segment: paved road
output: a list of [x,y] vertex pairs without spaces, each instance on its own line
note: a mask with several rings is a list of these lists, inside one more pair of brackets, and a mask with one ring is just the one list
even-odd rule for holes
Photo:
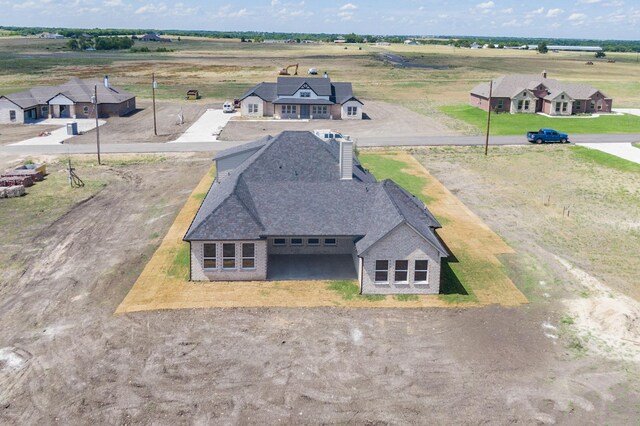
[[[151,143],[113,144],[102,145],[100,150],[104,153],[151,153],[174,152],[212,152],[247,143],[247,141],[237,142],[218,141],[214,142]],[[484,136],[426,136],[424,137],[405,137],[383,138],[376,137],[360,138],[357,142],[360,147],[408,146],[463,146],[482,145],[486,142]],[[91,154],[97,152],[94,144],[61,144],[63,145],[0,146],[0,154],[28,155],[47,154]],[[627,143],[640,141],[640,134],[621,134],[585,135],[572,136],[571,141],[575,143]],[[490,140],[490,145],[525,145],[529,144],[523,136],[492,136]]]

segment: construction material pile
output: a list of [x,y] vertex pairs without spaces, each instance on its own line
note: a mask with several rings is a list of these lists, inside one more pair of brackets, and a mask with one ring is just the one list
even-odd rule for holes
[[14,186],[4,187],[0,187],[0,198],[6,198],[19,197],[26,194],[25,186],[21,185],[16,185]]
[[25,194],[25,188],[32,186],[36,182],[42,181],[46,173],[46,164],[26,164],[11,170],[7,170],[0,175],[0,198],[8,198],[21,196]]

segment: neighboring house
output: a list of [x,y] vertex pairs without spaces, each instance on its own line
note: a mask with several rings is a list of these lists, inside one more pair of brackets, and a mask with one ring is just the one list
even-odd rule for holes
[[416,45],[418,44],[415,40],[409,39],[406,40],[405,39],[403,43],[406,45]]
[[139,38],[140,41],[163,42],[171,42],[171,39],[165,38],[160,37],[157,33],[148,33]]
[[136,107],[136,97],[131,94],[110,85],[108,77],[105,77],[103,82],[95,80],[84,80],[73,78],[59,86],[38,86],[26,91],[0,96],[0,123],[28,123],[36,120],[50,118],[86,118],[95,117],[94,106],[92,102],[95,85],[98,90],[98,108],[100,117],[121,116],[132,112]]
[[274,137],[268,136],[257,141],[223,151],[216,155],[216,178],[184,237],[190,244],[190,279],[194,281],[229,281],[277,279],[289,270],[299,270],[312,261],[321,272],[308,279],[323,279],[335,269],[347,267],[351,278],[358,280],[362,294],[435,294],[439,293],[441,259],[450,255],[435,230],[442,227],[421,201],[389,179],[379,182],[361,166],[353,152],[353,142],[344,140],[324,142],[310,132],[286,131]]
[[[554,79],[546,78],[548,73],[544,72],[540,75],[509,75],[503,76],[494,81],[491,96],[491,110],[498,112],[523,113],[536,113],[541,112],[551,115],[567,115],[589,113],[611,113],[613,100],[601,91],[589,85],[581,84],[564,83]],[[490,83],[481,83],[470,91],[470,104],[485,110],[489,109],[489,99]]]
[[343,82],[332,83],[329,77],[278,77],[276,84],[263,82],[248,90],[241,98],[241,115],[251,117],[273,117],[281,119],[362,119],[362,109],[363,103],[353,95],[351,83]]
[[60,34],[56,33],[43,32],[36,35],[37,38],[52,39],[64,39],[64,36]]

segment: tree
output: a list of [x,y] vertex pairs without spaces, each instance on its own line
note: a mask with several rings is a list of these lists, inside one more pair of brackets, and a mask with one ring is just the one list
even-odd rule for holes
[[605,52],[601,51],[599,51],[595,53],[595,57],[598,58],[604,58],[606,56]]
[[66,46],[68,48],[72,50],[79,50],[80,48],[79,43],[78,45],[78,40],[74,38],[67,41]]
[[548,53],[548,48],[546,42],[543,42],[539,44],[537,49],[539,53],[544,54]]

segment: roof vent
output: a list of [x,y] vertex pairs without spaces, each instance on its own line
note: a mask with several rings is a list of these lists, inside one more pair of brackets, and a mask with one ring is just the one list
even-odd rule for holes
[[328,78],[329,76],[327,72],[325,71],[323,75],[323,78]]
[[352,180],[353,170],[353,141],[341,139],[340,142],[340,155],[339,159],[340,173],[340,180]]
[[104,77],[104,84],[105,88],[110,88],[110,85],[109,78],[106,74]]
[[547,78],[547,74],[546,70],[543,70],[542,72],[542,76],[543,78]]

